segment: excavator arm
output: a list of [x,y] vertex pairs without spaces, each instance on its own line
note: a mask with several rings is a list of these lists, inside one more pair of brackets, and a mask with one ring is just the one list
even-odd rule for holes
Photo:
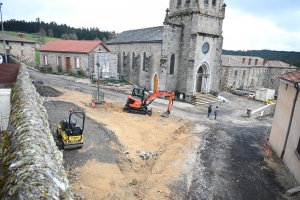
[[153,94],[148,97],[145,101],[145,105],[147,106],[153,102],[156,98],[161,97],[169,97],[168,107],[167,111],[163,114],[162,115],[162,116],[167,117],[169,116],[171,109],[172,111],[173,100],[175,96],[175,93],[174,92],[160,91],[155,91]]

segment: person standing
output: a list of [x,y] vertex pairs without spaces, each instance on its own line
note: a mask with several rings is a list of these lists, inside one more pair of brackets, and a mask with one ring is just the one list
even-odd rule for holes
[[211,109],[212,105],[209,105],[208,109],[208,113],[207,117],[209,118],[212,111],[212,107]]
[[217,118],[218,112],[219,114],[219,109],[217,105],[214,111],[215,119],[214,117],[215,121]]

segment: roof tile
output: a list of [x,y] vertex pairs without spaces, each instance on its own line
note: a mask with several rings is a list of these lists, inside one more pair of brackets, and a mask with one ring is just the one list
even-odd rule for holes
[[292,71],[285,74],[283,74],[279,76],[277,76],[281,79],[285,80],[289,82],[296,83],[300,83],[300,70],[296,70],[298,71]]

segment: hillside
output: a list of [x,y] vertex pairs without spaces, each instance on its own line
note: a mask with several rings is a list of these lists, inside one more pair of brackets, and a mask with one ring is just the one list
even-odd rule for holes
[[[35,42],[39,42],[39,37],[35,34],[33,34],[23,33],[25,38],[27,39]],[[48,37],[44,37],[44,41],[45,43],[50,41],[53,40],[61,40],[60,38]],[[14,36],[18,36],[19,32],[7,31],[5,31],[5,35],[6,34]]]
[[300,52],[287,51],[283,51],[263,50],[250,50],[244,51],[240,50],[236,51],[230,50],[224,50],[223,48],[222,53],[222,54],[227,55],[232,55],[251,56],[256,56],[264,58],[270,60],[279,60],[288,63],[293,63],[291,64],[297,67],[300,68]]

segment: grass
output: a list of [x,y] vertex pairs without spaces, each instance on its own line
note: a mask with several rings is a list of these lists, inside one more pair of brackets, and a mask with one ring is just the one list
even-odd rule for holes
[[36,66],[40,66],[40,52],[37,50],[35,50],[35,56]]
[[[24,34],[24,38],[25,38],[32,41],[37,42],[38,42],[38,38],[36,34],[32,34],[22,33]],[[62,40],[59,38],[46,37],[44,38],[45,42],[45,43],[50,41],[53,40]],[[18,36],[19,32],[5,31],[6,34],[14,36]]]

